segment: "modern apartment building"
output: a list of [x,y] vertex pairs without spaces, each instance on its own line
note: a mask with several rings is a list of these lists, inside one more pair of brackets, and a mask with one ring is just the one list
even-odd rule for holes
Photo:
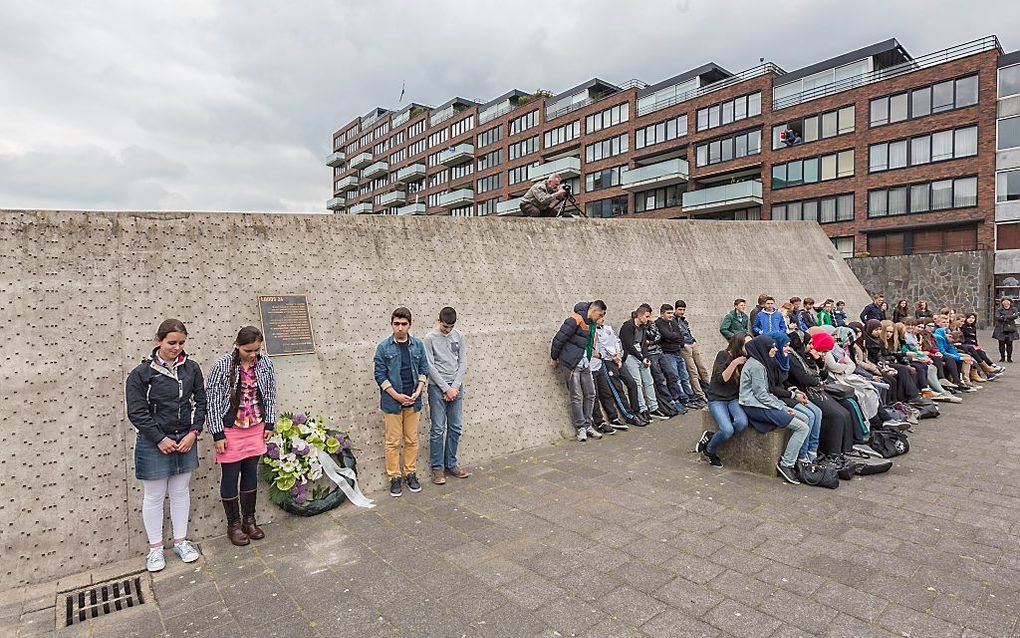
[[581,205],[590,217],[818,220],[843,255],[868,254],[875,256],[999,248],[999,261],[1020,290],[1020,225],[1020,193],[1020,168],[1020,137],[1019,53],[1004,55],[996,37],[992,36],[914,57],[894,38],[788,72],[769,61],[735,74],[712,62],[651,85],[635,80],[617,85],[595,78],[555,95],[512,90],[486,103],[456,97],[437,108],[415,103],[393,113],[380,107],[340,128],[333,136],[333,196],[326,207],[349,214],[446,214],[470,216],[516,214],[520,197],[534,181],[555,173],[570,181]]

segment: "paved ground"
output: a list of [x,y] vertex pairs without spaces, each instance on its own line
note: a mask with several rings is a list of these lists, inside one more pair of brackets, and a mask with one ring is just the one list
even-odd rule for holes
[[[325,516],[266,525],[267,539],[248,548],[234,548],[223,538],[202,543],[204,559],[189,567],[168,556],[168,568],[153,579],[154,603],[56,632],[57,636],[503,636],[912,636],[1020,636],[1020,444],[1016,400],[1020,366],[958,406],[944,406],[943,418],[923,422],[911,438],[912,449],[888,474],[845,482],[834,492],[707,466],[690,453],[701,419],[693,415],[584,444],[571,442],[499,459],[470,478],[395,499],[378,493],[379,507],[371,511],[345,506]],[[0,606],[0,635],[52,635],[55,591],[124,571],[122,564],[99,573],[14,592]]]

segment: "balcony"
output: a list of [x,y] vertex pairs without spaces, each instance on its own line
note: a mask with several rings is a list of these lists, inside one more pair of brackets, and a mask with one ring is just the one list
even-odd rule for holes
[[388,207],[396,205],[403,205],[406,201],[406,195],[404,191],[400,190],[397,190],[392,192],[384,194],[380,198],[380,205]]
[[373,211],[373,203],[369,201],[370,202],[364,202],[354,205],[349,208],[349,213],[354,215],[361,214],[371,214]]
[[555,174],[565,179],[580,176],[580,159],[576,157],[565,157],[536,166],[529,167],[528,174],[528,179],[533,182],[550,177]]
[[357,187],[359,182],[357,175],[350,175],[338,181],[335,184],[335,190],[339,191]]
[[696,81],[688,81],[670,88],[675,90],[663,89],[652,95],[639,97],[636,112],[638,117],[679,104],[722,89],[730,87],[753,78],[772,73],[779,76],[786,74],[784,70],[773,63],[767,62],[719,80],[698,86]]
[[363,152],[351,158],[349,163],[350,167],[356,169],[361,169],[371,164],[373,157],[371,153],[367,152]]
[[327,156],[326,165],[335,168],[340,167],[344,164],[345,160],[345,153],[342,151],[337,151]]
[[388,166],[388,162],[380,161],[370,165],[362,171],[362,178],[370,179],[376,177],[387,175],[389,169]]
[[515,215],[520,213],[520,204],[523,198],[514,198],[496,204],[496,215],[501,216],[508,216]]
[[689,168],[687,160],[676,158],[649,165],[632,168],[622,172],[620,179],[622,189],[630,192],[634,192],[652,188],[673,185],[689,181]]
[[426,204],[423,202],[418,203],[410,204],[402,207],[397,210],[398,215],[426,215]]
[[682,211],[696,215],[702,213],[711,213],[762,205],[762,183],[756,179],[732,184],[728,184],[684,192],[682,198]]
[[474,148],[472,144],[462,143],[440,152],[439,161],[443,166],[451,166],[464,163],[473,160],[474,156]]
[[426,166],[421,163],[417,163],[399,169],[396,173],[396,183],[406,183],[416,181],[422,179],[426,176]]
[[333,197],[327,201],[327,209],[335,211],[343,210],[346,206],[344,197],[341,196],[337,197]]
[[458,189],[440,195],[439,202],[439,206],[446,209],[473,204],[474,198],[474,192],[470,189]]

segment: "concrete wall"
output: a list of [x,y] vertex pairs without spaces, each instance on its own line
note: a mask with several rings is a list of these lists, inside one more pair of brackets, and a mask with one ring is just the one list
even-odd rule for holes
[[[0,550],[5,558],[0,571],[5,586],[42,580],[133,556],[141,558],[145,542],[139,512],[141,493],[132,468],[134,435],[124,416],[123,384],[127,374],[149,350],[156,325],[167,316],[183,319],[189,327],[188,352],[206,368],[229,347],[240,325],[258,324],[256,294],[307,293],[317,342],[317,354],[276,358],[282,410],[311,410],[348,429],[357,446],[363,483],[369,492],[382,487],[382,426],[370,360],[377,341],[388,334],[389,312],[400,304],[415,311],[414,333],[424,335],[443,305],[455,305],[470,348],[463,461],[470,466],[501,454],[554,441],[570,432],[561,380],[546,366],[550,338],[575,302],[600,297],[608,303],[610,324],[618,326],[640,302],[687,301],[695,332],[710,353],[721,344],[717,323],[738,295],[752,300],[759,293],[846,298],[851,309],[863,307],[867,295],[817,224],[788,222],[619,221],[362,217],[232,214],[108,213],[0,211],[0,432],[8,453],[0,457]],[[192,484],[192,537],[222,534],[222,513],[217,491],[218,473],[207,436],[200,442],[201,464]],[[284,515],[264,503],[263,519]],[[758,247],[768,247],[768,258],[760,257]]]
[[898,256],[853,258],[846,261],[862,284],[871,293],[884,293],[891,309],[899,299],[907,299],[912,310],[917,300],[926,299],[933,312],[946,305],[962,311],[977,313],[983,328],[989,325],[993,282],[994,252],[988,250],[945,253],[928,253]]

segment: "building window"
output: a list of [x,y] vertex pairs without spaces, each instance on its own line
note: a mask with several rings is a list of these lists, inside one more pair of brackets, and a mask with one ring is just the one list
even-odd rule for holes
[[998,172],[996,176],[996,202],[1016,201],[1020,199],[1020,169],[1014,170]]
[[773,165],[771,189],[775,190],[851,176],[854,174],[854,153],[852,149],[831,154]]
[[845,259],[854,257],[854,236],[844,236],[842,237],[832,237],[831,240],[838,254]]
[[502,125],[498,125],[483,132],[478,134],[476,139],[478,149],[495,143],[502,139]]
[[483,201],[476,204],[476,214],[479,216],[491,215],[496,213],[497,204],[501,202],[500,196],[495,198]]
[[400,131],[394,135],[391,139],[391,146],[397,146],[401,144],[405,141],[405,131]]
[[466,206],[455,208],[450,210],[450,215],[456,217],[467,217],[474,216],[474,209],[470,206]]
[[586,204],[586,213],[589,218],[604,218],[618,216],[627,214],[628,210],[628,204],[626,195],[607,199],[593,201]]
[[977,205],[977,178],[972,176],[960,178],[940,180],[929,182],[871,190],[868,196],[868,217],[871,218],[910,213],[923,213],[933,211],[973,207]]
[[870,103],[870,126],[874,127],[978,104],[978,75],[972,75],[960,79],[947,81],[905,92],[873,99]]
[[502,149],[497,149],[479,157],[477,160],[477,170],[482,171],[499,165],[502,161]]
[[759,154],[761,150],[761,130],[759,129],[715,140],[696,146],[697,167],[705,166],[753,155]]
[[761,92],[741,96],[728,101],[697,110],[697,130],[702,131],[722,126],[751,117],[761,115]]
[[450,136],[455,137],[464,133],[474,128],[474,114],[450,125]]
[[455,180],[473,174],[474,170],[474,162],[467,162],[455,166],[450,169],[450,179]]
[[476,193],[482,193],[498,189],[501,187],[501,173],[497,173],[487,177],[481,178],[477,180],[477,184]]
[[513,168],[508,171],[508,186],[517,184],[528,180],[528,173],[530,168],[538,165],[538,161],[525,165]]
[[449,137],[449,129],[444,127],[443,129],[429,135],[427,139],[429,148],[432,148],[439,144],[446,142]]
[[628,140],[628,136],[626,134],[606,139],[586,146],[586,162],[593,162],[628,152],[629,148]]
[[440,199],[443,193],[434,193],[427,196],[427,204],[428,208],[434,208],[439,207],[440,203]]
[[997,96],[1001,98],[1020,94],[1020,64],[998,69],[998,89]]
[[537,109],[509,121],[508,130],[508,135],[512,136],[533,128],[539,124],[539,112]]
[[668,187],[639,192],[635,194],[635,212],[644,212],[659,209],[676,207],[680,206],[681,197],[684,190],[675,186],[668,186]]
[[850,193],[830,197],[777,204],[772,207],[771,219],[776,220],[799,221],[805,220],[816,221],[821,224],[850,221],[854,219],[854,195]]
[[1020,116],[997,120],[997,150],[1003,150],[1013,148],[1020,147]]
[[640,128],[635,131],[635,148],[639,149],[679,138],[687,134],[687,114]]
[[426,119],[424,118],[411,125],[407,130],[407,134],[409,139],[417,136],[421,134],[425,131],[426,125]]
[[971,251],[977,249],[977,225],[972,226],[919,229],[886,233],[873,233],[868,236],[868,249],[871,256],[886,256],[938,252]]
[[590,134],[615,125],[629,121],[629,103],[622,103],[586,117],[586,132]]
[[854,132],[855,128],[855,107],[851,105],[839,109],[817,115],[808,116],[791,122],[777,125],[772,127],[772,149],[778,149]]
[[407,148],[409,157],[413,157],[422,153],[426,150],[426,141],[427,140],[423,139],[411,144]]
[[448,169],[443,169],[429,176],[428,183],[429,188],[431,188],[448,182],[450,177]]
[[513,161],[521,157],[537,152],[539,148],[539,139],[537,135],[509,145],[508,152],[508,161]]
[[441,151],[429,154],[427,158],[427,163],[428,167],[434,167],[439,165],[440,161]]
[[402,161],[406,158],[406,149],[401,149],[389,155],[389,161],[392,165]]
[[621,173],[628,168],[625,166],[617,166],[586,174],[585,179],[585,192],[592,192],[612,187],[619,186],[620,182]]
[[551,148],[557,145],[562,144],[580,137],[580,119],[570,123],[553,129],[544,133],[544,148]]

